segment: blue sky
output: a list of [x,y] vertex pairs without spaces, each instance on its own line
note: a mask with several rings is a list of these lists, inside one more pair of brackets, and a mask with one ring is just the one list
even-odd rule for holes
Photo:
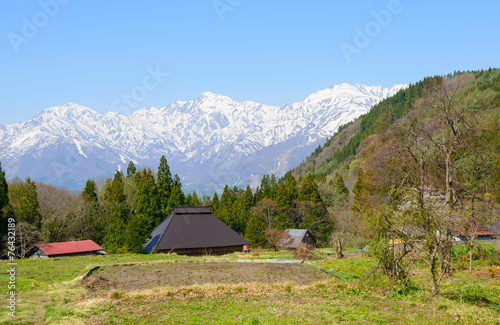
[[191,100],[205,91],[226,95],[238,101],[250,100],[272,105],[298,101],[315,91],[343,82],[390,86],[396,83],[416,82],[429,75],[444,74],[458,70],[472,70],[500,66],[500,3],[496,1],[428,1],[424,0],[344,1],[323,0],[311,1],[254,0],[144,1],[47,0],[31,1],[6,0],[0,2],[0,124],[10,124],[26,120],[45,108],[72,102],[92,108],[102,114],[110,110],[128,114],[142,107],[163,107],[176,100]]

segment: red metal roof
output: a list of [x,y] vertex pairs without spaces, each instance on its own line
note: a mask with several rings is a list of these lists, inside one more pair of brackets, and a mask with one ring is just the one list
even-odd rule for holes
[[97,251],[104,250],[103,248],[91,240],[86,240],[82,241],[75,241],[54,243],[40,244],[33,245],[42,250],[47,256],[54,255],[60,255],[65,254],[80,253]]
[[467,222],[462,225],[462,227],[458,227],[453,231],[451,232],[455,235],[464,236],[472,236],[470,235],[479,236],[492,236],[496,235],[483,225],[478,222],[471,222],[467,223]]

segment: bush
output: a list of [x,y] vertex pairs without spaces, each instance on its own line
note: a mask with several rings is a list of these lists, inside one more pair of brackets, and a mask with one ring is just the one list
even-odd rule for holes
[[124,293],[121,291],[114,291],[110,293],[109,297],[112,299],[122,299],[124,297]]
[[500,266],[500,251],[496,251],[493,253],[489,254],[486,258],[487,264],[490,266]]
[[[473,248],[472,255],[473,259],[480,259],[484,258],[489,255],[494,253],[496,251],[493,245],[486,243],[474,242],[474,246]],[[452,257],[457,258],[468,258],[469,251],[469,247],[465,245],[458,245],[453,247],[452,252],[451,250]]]
[[117,249],[116,253],[119,254],[128,254],[132,253],[127,247],[123,247],[118,249]]

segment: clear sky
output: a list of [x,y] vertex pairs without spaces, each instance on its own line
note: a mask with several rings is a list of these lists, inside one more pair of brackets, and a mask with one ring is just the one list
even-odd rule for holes
[[10,124],[26,120],[45,108],[72,102],[91,108],[102,114],[112,111],[128,114],[143,107],[163,107],[176,100],[191,100],[206,90],[241,101],[250,100],[271,105],[296,102],[313,92],[342,82],[390,86],[394,84],[416,82],[427,76],[452,72],[456,70],[473,70],[500,66],[500,1],[439,1],[421,0],[345,1],[241,0],[157,1],[47,0],[33,1],[5,0],[0,3],[0,124]]

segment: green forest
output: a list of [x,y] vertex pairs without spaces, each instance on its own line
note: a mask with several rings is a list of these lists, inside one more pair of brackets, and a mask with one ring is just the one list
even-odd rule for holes
[[[157,170],[138,168],[131,161],[126,173],[118,171],[108,180],[88,180],[82,192],[75,192],[26,179],[5,180],[5,172],[0,172],[0,212],[2,233],[6,233],[6,218],[16,218],[17,255],[23,257],[33,243],[91,239],[102,245],[110,253],[140,252],[152,229],[169,215],[173,206],[211,205],[214,214],[255,246],[275,246],[275,233],[288,228],[309,228],[322,247],[340,239],[348,248],[362,248],[368,244],[388,276],[403,279],[408,276],[405,262],[410,253],[419,250],[428,265],[437,291],[440,275],[447,272],[447,257],[450,253],[451,237],[456,234],[472,245],[477,225],[497,222],[500,212],[500,69],[489,69],[484,71],[462,72],[425,78],[375,105],[369,113],[342,127],[299,166],[278,179],[273,175],[265,175],[256,189],[225,186],[222,194],[184,193],[179,175],[172,174],[166,157],[162,156]],[[405,249],[394,251],[394,242],[403,243]]]
[[[153,229],[171,213],[173,206],[212,206],[213,213],[233,229],[249,240],[253,246],[264,246],[270,244],[266,231],[278,231],[289,228],[309,228],[320,241],[326,244],[333,227],[333,221],[312,176],[296,179],[290,172],[278,182],[274,175],[265,175],[262,179],[261,186],[254,191],[248,186],[244,189],[225,186],[222,194],[205,195],[199,196],[196,191],[184,194],[179,176],[172,174],[166,158],[162,155],[157,172],[147,168],[138,170],[133,161],[129,163],[126,174],[119,171],[99,186],[95,180],[89,179],[82,192],[74,192],[42,183],[36,183],[30,179],[7,182],[3,171],[0,175],[2,186],[2,217],[6,226],[8,218],[16,218],[17,254],[20,258],[25,257],[28,249],[35,243],[90,239],[101,245],[110,253],[141,252],[144,244]],[[335,192],[335,188],[332,184],[330,192]],[[347,190],[343,185],[344,197]]]

